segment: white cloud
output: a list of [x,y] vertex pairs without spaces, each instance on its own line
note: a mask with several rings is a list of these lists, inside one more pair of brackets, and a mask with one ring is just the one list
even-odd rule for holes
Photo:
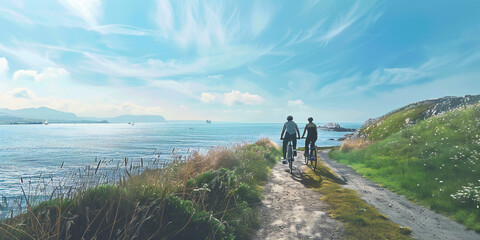
[[36,76],[38,75],[37,71],[33,70],[18,70],[13,74],[13,78],[15,81],[19,80],[23,80],[25,79],[38,81],[38,77],[36,80]]
[[208,102],[213,102],[215,100],[215,96],[213,94],[205,92],[204,91],[201,95],[201,101],[203,102],[210,103]]
[[102,8],[100,0],[58,0],[62,5],[72,13],[83,20],[87,25],[89,27],[93,27],[98,25],[98,21],[102,14]]
[[232,91],[228,93],[224,93],[224,96],[223,103],[229,106],[232,106],[238,104],[242,104],[249,105],[262,103],[264,100],[261,96],[253,94],[251,94],[247,92],[242,93],[242,92],[236,90],[232,90]]
[[45,68],[40,73],[34,70],[20,70],[16,71],[13,75],[13,78],[15,81],[20,80],[33,80],[36,82],[38,82],[46,80],[56,80],[65,78],[69,76],[70,75],[68,71],[62,68]]
[[258,104],[264,102],[264,99],[260,96],[255,94],[251,94],[248,92],[241,92],[237,90],[233,90],[230,92],[226,92],[222,94],[218,93],[214,93],[202,92],[200,100],[207,103],[214,102],[218,102],[224,104],[228,106],[241,105],[251,105]]
[[288,101],[288,103],[287,103],[289,107],[299,107],[304,106],[304,102],[300,99],[295,100]]

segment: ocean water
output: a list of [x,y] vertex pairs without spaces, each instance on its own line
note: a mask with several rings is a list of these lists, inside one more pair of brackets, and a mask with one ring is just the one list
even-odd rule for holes
[[[126,124],[60,124],[38,125],[0,125],[0,196],[11,198],[22,196],[20,179],[34,179],[40,176],[46,176],[52,180],[61,178],[66,172],[73,171],[86,166],[96,166],[95,159],[121,160],[125,158],[134,159],[152,159],[160,153],[162,158],[167,158],[172,155],[172,150],[178,154],[188,154],[193,150],[204,152],[212,147],[232,145],[245,142],[252,143],[263,137],[267,137],[281,145],[279,138],[283,124],[279,123],[215,123],[167,122],[150,124],[137,123],[133,126]],[[331,138],[337,139],[346,133],[338,132],[319,131],[318,146],[329,146],[338,145],[342,142],[329,140]],[[361,124],[342,124],[343,127],[358,128]],[[298,123],[302,134],[304,123]],[[304,140],[298,140],[299,147],[304,144]]]

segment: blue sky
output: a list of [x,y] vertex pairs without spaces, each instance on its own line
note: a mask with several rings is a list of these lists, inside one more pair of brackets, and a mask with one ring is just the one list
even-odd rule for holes
[[316,121],[359,122],[415,101],[451,95],[480,94],[480,1],[474,1],[196,1],[111,1],[91,0],[35,1],[7,0],[0,3],[0,107],[13,109],[45,106],[83,116],[109,117],[124,114],[160,114],[171,120],[211,119],[219,121],[262,122],[282,122],[288,114],[301,121],[312,115]]

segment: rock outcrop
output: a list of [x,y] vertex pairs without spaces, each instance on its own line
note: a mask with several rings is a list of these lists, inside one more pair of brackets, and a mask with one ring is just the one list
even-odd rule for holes
[[356,131],[356,129],[348,128],[341,127],[340,124],[332,122],[326,124],[318,126],[319,129],[327,131],[345,132],[352,132]]

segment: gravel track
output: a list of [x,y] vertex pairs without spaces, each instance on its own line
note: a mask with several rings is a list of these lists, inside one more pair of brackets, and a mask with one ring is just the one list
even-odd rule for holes
[[303,184],[305,181],[303,155],[299,154],[294,163],[293,175],[288,172],[288,165],[284,165],[280,162],[274,167],[264,188],[264,199],[261,204],[259,213],[260,223],[260,227],[252,239],[342,239],[343,231],[343,224],[331,218],[327,212],[327,204],[319,199],[323,196],[319,193],[314,191]]

